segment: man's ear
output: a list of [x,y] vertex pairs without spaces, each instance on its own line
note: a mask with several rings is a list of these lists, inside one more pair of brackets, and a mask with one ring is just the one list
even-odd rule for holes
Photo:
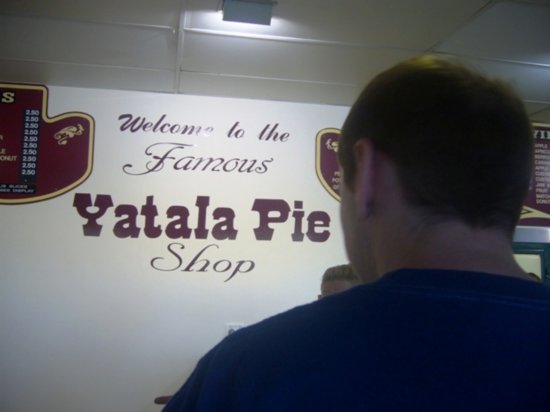
[[376,151],[371,141],[364,138],[358,140],[354,145],[353,152],[356,168],[356,175],[353,183],[355,203],[359,218],[366,218],[370,216],[374,202],[376,190],[375,182],[376,160]]

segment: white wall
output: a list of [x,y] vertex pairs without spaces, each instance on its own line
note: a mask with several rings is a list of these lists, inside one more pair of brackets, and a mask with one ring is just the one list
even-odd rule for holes
[[[340,227],[337,201],[324,189],[315,173],[315,139],[319,129],[340,127],[348,108],[275,102],[50,87],[47,103],[50,118],[66,112],[84,112],[95,119],[95,143],[92,175],[82,184],[60,196],[34,203],[0,205],[1,240],[0,313],[0,410],[7,412],[108,412],[153,412],[162,409],[152,403],[155,396],[171,394],[184,381],[201,355],[225,335],[227,322],[252,323],[286,309],[316,299],[320,276],[326,267],[346,261]],[[98,222],[103,225],[100,236],[84,236],[84,220],[73,205],[76,193],[110,195],[114,205],[126,204],[140,207],[152,195],[159,212],[157,223],[164,227],[171,221],[164,214],[172,204],[189,208],[191,226],[196,228],[198,195],[210,197],[206,226],[210,231],[208,239],[169,239],[164,232],[157,238],[148,238],[142,230],[137,238],[119,238],[112,229],[121,218],[114,215],[114,206]],[[300,200],[306,216],[316,210],[330,215],[329,238],[324,242],[292,241],[293,219],[275,225],[272,240],[257,240],[253,229],[258,226],[259,214],[251,209],[255,200],[264,198],[285,200],[291,207]],[[162,170],[137,176],[126,172],[140,173],[152,159],[145,150],[155,143],[189,143],[193,145],[172,154],[272,160],[265,173],[228,173],[173,170],[170,158]],[[148,132],[122,132],[119,116],[128,113],[155,121],[164,114],[166,122],[213,127],[209,136],[185,136]],[[181,270],[203,247],[213,244],[202,257],[214,261],[252,260],[256,266],[248,273],[238,274],[225,283],[228,274],[214,272],[211,265],[205,272],[186,272]],[[231,208],[235,213],[234,227],[238,230],[235,240],[217,240],[211,234],[216,221],[211,214],[216,207]],[[268,123],[289,134],[286,142],[260,141],[256,135]],[[167,246],[174,241],[183,245],[182,266],[174,270],[178,262]],[[237,120],[245,136],[231,139],[225,134]],[[139,216],[138,226],[143,227],[143,216]]]

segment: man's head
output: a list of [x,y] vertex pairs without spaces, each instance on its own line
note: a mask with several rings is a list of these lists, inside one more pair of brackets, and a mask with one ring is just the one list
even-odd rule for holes
[[352,108],[343,126],[338,152],[343,170],[346,184],[350,184],[355,174],[353,146],[358,139],[366,138],[371,140],[375,148],[388,156],[395,164],[407,201],[432,215],[442,218],[458,218],[473,226],[502,228],[512,233],[515,226],[527,191],[531,173],[533,143],[531,126],[521,100],[502,82],[488,79],[448,60],[427,56],[408,60],[378,75],[365,89]]
[[[351,109],[342,129],[338,152],[344,178],[344,191],[355,192],[358,172],[365,174],[358,163],[365,140],[375,156],[384,157],[392,164],[403,202],[424,225],[448,221],[458,221],[473,228],[501,230],[511,240],[528,188],[532,170],[533,142],[531,125],[521,101],[505,83],[485,78],[461,65],[441,58],[426,56],[405,61],[380,74],[369,83]],[[368,192],[365,198],[366,215],[377,214],[376,205]],[[342,195],[343,224],[346,231],[346,201]]]
[[355,274],[349,264],[341,265],[328,268],[324,273],[321,282],[321,293],[318,297],[318,299],[347,290],[361,283],[359,278]]

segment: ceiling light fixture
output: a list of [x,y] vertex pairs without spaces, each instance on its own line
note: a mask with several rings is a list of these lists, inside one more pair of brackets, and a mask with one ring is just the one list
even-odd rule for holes
[[272,12],[273,6],[278,2],[271,0],[223,0],[223,20],[228,21],[254,24],[267,25],[271,25]]

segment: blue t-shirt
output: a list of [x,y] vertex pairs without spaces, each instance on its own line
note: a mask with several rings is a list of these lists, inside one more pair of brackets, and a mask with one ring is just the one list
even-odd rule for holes
[[492,274],[458,271],[404,269],[387,274],[379,280],[283,313],[236,332],[226,338],[202,358],[184,386],[171,399],[164,411],[230,412],[235,411],[259,412],[390,411],[550,411],[550,287],[535,282]]

